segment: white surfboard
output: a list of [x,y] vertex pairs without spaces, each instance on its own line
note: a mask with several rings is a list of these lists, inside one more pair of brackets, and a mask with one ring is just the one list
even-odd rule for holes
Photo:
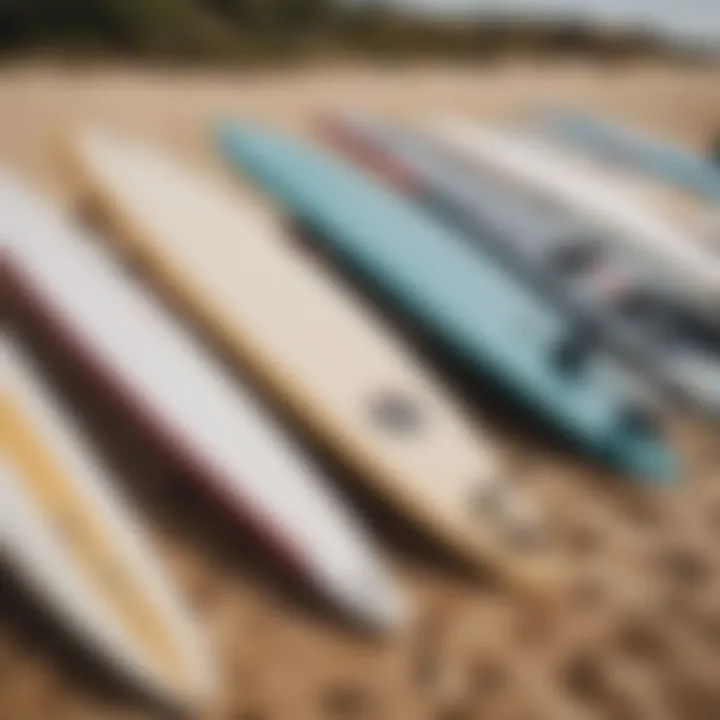
[[603,164],[603,171],[615,181],[621,184],[632,188],[632,192],[643,198],[643,202],[651,211],[671,218],[673,223],[691,236],[694,242],[713,256],[720,259],[720,205],[697,195],[688,190],[666,185],[660,181],[623,169],[607,168]]
[[539,138],[517,131],[479,125],[462,119],[451,118],[432,123],[427,129],[432,136],[466,158],[480,163],[534,191],[560,203],[599,227],[608,229],[607,240],[626,250],[632,248],[641,252],[650,265],[654,265],[660,275],[678,287],[683,296],[688,298],[714,322],[720,322],[720,253],[710,251],[705,243],[698,241],[694,234],[656,204],[650,202],[630,179],[609,175],[599,168],[560,151]]
[[13,339],[4,332],[0,336],[0,553],[25,583],[85,643],[133,683],[174,703],[196,704],[206,696],[214,684],[211,663],[195,629],[154,560],[122,498],[112,488],[105,469],[84,445],[82,435],[62,405]]
[[349,293],[340,281],[325,273],[291,239],[281,225],[253,195],[195,175],[171,159],[144,146],[98,130],[78,133],[72,146],[73,170],[82,190],[97,201],[114,228],[117,242],[217,337],[220,344],[253,369],[277,398],[311,427],[330,449],[368,481],[373,489],[437,537],[475,563],[489,564],[534,587],[545,587],[550,576],[548,556],[541,548],[539,524],[498,464],[482,434],[438,380],[433,378],[395,334]]
[[268,415],[257,400],[201,344],[97,243],[9,176],[0,179],[0,236],[4,236],[3,280],[27,317],[99,382],[103,390],[114,395],[157,441],[158,446],[183,463],[203,486],[216,496],[245,527],[249,527],[296,573],[312,583],[347,612],[376,629],[390,629],[402,621],[403,611],[398,594],[369,538],[304,453]]

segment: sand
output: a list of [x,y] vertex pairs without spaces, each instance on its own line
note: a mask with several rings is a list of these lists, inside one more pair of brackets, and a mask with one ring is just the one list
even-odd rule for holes
[[[221,672],[220,693],[197,718],[212,720],[356,718],[399,720],[489,718],[494,720],[577,719],[707,720],[720,717],[720,453],[717,431],[693,418],[672,417],[670,431],[687,464],[683,484],[666,490],[643,489],[537,439],[530,431],[508,431],[488,407],[482,409],[501,453],[550,520],[558,552],[569,569],[570,586],[557,597],[554,611],[540,617],[512,593],[454,569],[369,501],[360,508],[374,526],[404,591],[416,606],[416,616],[404,631],[386,639],[365,638],[293,590],[246,541],[218,528],[211,508],[137,448],[129,429],[120,427],[82,394],[79,379],[61,372],[63,385],[113,457],[163,559],[207,635]],[[46,63],[8,67],[0,72],[0,157],[61,199],[71,195],[53,158],[57,134],[78,121],[94,121],[148,138],[213,171],[226,172],[208,151],[202,131],[218,116],[241,115],[310,133],[316,109],[351,106],[410,121],[438,108],[499,119],[559,100],[609,112],[700,148],[720,122],[720,70],[646,65],[600,67],[579,63],[554,66],[518,61],[490,68],[376,67],[233,73],[62,67]],[[19,594],[0,592],[0,720],[139,720],[163,715],[109,684]],[[351,483],[342,490],[355,498]]]

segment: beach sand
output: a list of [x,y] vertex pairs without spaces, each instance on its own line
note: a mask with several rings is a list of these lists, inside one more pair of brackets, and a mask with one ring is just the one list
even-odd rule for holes
[[[553,612],[540,616],[507,590],[452,569],[371,501],[361,503],[362,513],[377,523],[380,540],[416,615],[402,632],[384,639],[365,638],[295,593],[245,541],[218,529],[210,504],[198,500],[127,438],[131,436],[79,392],[77,379],[65,374],[62,380],[111,453],[168,570],[194,610],[216,656],[220,672],[220,693],[199,716],[203,720],[318,720],[322,718],[549,720],[571,719],[708,720],[720,717],[720,448],[717,431],[692,418],[672,418],[669,429],[687,464],[683,484],[665,489],[642,488],[537,439],[530,430],[508,431],[490,408],[480,408],[503,457],[548,518],[558,550],[570,571],[570,586],[560,594]],[[444,110],[487,118],[513,117],[549,103],[572,103],[613,114],[700,148],[720,125],[720,70],[640,64],[628,66],[515,62],[489,67],[349,67],[244,73],[61,67],[47,62],[9,66],[0,71],[0,157],[62,200],[73,197],[54,158],[58,136],[77,122],[96,122],[149,139],[214,172],[228,173],[209,152],[204,131],[215,118],[238,115],[312,133],[315,111],[325,108],[352,107],[410,121]],[[0,720],[125,720],[163,716],[110,686],[19,596],[0,592]],[[351,482],[341,489],[355,498]]]

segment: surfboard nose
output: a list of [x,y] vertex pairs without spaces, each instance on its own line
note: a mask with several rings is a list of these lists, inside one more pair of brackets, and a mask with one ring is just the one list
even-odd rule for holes
[[178,647],[178,665],[180,672],[169,674],[159,667],[152,673],[149,691],[165,700],[168,704],[181,710],[190,711],[201,709],[218,691],[218,675],[209,651],[197,636],[193,637],[188,634],[183,639],[182,646]]
[[389,576],[375,568],[368,566],[364,572],[344,572],[338,568],[334,572],[335,576],[331,584],[333,593],[340,607],[362,627],[374,633],[387,633],[396,631],[408,622],[410,611],[399,590]]

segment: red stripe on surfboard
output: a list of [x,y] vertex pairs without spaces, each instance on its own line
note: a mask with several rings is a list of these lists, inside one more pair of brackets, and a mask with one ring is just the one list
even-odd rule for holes
[[405,194],[411,196],[420,194],[422,185],[420,177],[403,161],[393,156],[371,140],[340,120],[326,118],[319,121],[320,129],[332,145],[346,156],[359,162],[365,167],[373,172],[390,185]]
[[6,299],[19,314],[21,318],[58,352],[62,360],[80,369],[100,393],[107,395],[113,404],[113,409],[125,416],[128,421],[139,426],[164,457],[179,471],[214,498],[233,520],[240,520],[253,536],[291,571],[312,582],[311,563],[302,558],[289,541],[254,509],[231,494],[219,480],[216,474],[188,449],[170,427],[136,394],[129,390],[123,379],[102,361],[89,343],[82,340],[72,328],[72,321],[53,308],[53,301],[22,268],[23,262],[14,258],[9,251],[0,260],[0,279]]

